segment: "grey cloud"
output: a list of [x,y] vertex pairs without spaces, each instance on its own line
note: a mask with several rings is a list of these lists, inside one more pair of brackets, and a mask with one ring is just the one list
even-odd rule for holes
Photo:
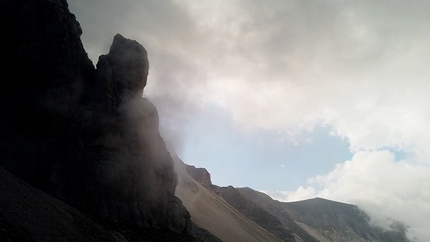
[[[248,122],[259,119],[248,115],[260,115],[255,110],[256,104],[254,98],[246,99],[241,97],[260,95],[264,102],[259,108],[269,110],[268,119],[280,119],[267,125],[285,123],[288,128],[303,118],[284,119],[288,116],[307,114],[324,120],[324,112],[333,116],[328,118],[349,116],[343,120],[349,123],[361,114],[353,108],[366,100],[380,100],[385,106],[397,99],[393,93],[406,93],[420,92],[424,89],[418,87],[427,75],[427,64],[430,51],[428,46],[430,17],[427,13],[430,8],[428,1],[348,1],[336,0],[314,1],[249,1],[241,0],[224,3],[213,1],[145,1],[129,0],[123,1],[75,0],[70,2],[71,9],[77,16],[83,27],[83,42],[92,59],[96,60],[97,56],[107,52],[112,36],[118,32],[143,44],[149,52],[150,66],[149,86],[146,93],[152,99],[161,100],[158,107],[162,110],[173,110],[161,114],[173,120],[181,113],[193,114],[199,108],[195,106],[205,102],[228,105],[234,113],[239,110],[242,114],[236,115],[237,121]],[[296,108],[287,106],[286,112],[278,109],[279,102],[292,103]],[[272,89],[285,89],[285,99],[280,92],[274,98]],[[350,135],[346,130],[337,132],[340,135]],[[333,126],[340,122],[329,120]],[[278,86],[269,83],[278,82]]]
[[71,10],[77,17],[82,26],[84,32],[82,39],[87,50],[90,49],[90,56],[95,62],[99,55],[105,53],[108,48],[112,38],[115,34],[120,33],[129,38],[133,38],[141,43],[151,52],[151,48],[166,48],[162,45],[170,41],[182,42],[193,36],[190,34],[194,28],[194,24],[187,14],[185,9],[173,1],[160,1],[150,0],[146,1],[134,0],[114,1],[110,0],[106,1],[96,0],[74,0],[69,3]]
[[[149,85],[145,93],[158,104],[162,118],[177,123],[185,123],[184,117],[194,115],[200,104],[204,102],[227,105],[231,108],[237,120],[247,122],[260,119],[249,115],[259,115],[254,98],[244,99],[242,97],[260,95],[265,101],[258,108],[269,110],[269,119],[280,121],[271,121],[268,125],[285,123],[288,128],[303,118],[299,117],[285,120],[285,116],[308,114],[313,117],[323,115],[321,111],[333,114],[332,110],[344,112],[338,115],[350,115],[345,122],[355,118],[354,109],[363,99],[374,100],[383,99],[385,105],[395,99],[392,94],[387,95],[388,90],[405,92],[425,77],[427,68],[423,63],[427,63],[430,50],[428,46],[430,17],[427,13],[429,8],[429,1],[346,1],[338,0],[249,1],[241,0],[224,3],[213,1],[147,1],[129,0],[123,1],[75,0],[70,2],[71,9],[77,16],[83,27],[83,42],[92,59],[96,61],[98,55],[107,52],[112,36],[118,32],[143,44],[149,53],[150,65]],[[287,107],[285,111],[278,109],[279,102],[292,103],[296,108]],[[285,99],[280,92],[275,98],[271,89],[280,88],[285,90]],[[338,135],[350,135],[345,131],[338,131]],[[277,82],[278,86],[264,85],[263,84]],[[409,81],[407,89],[402,87],[405,81]],[[218,100],[221,96],[226,100]],[[283,127],[268,127],[278,129]]]

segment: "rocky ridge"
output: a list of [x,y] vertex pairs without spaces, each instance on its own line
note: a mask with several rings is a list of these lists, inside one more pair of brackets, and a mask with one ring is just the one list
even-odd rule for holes
[[[176,195],[182,200],[186,208],[190,211],[192,221],[198,226],[205,229],[223,241],[277,241],[284,241],[258,224],[257,222],[242,213],[218,194],[214,192],[211,188],[216,188],[212,183],[210,179],[210,175],[205,168],[197,168],[185,165],[175,154],[175,150],[170,150],[175,163],[175,170],[178,174],[179,180],[176,191]],[[194,174],[203,180],[195,180],[188,172]],[[205,238],[209,241],[217,241],[210,238]]]
[[320,198],[316,198],[298,202],[278,203],[298,224],[321,241],[380,241],[401,242],[410,241],[406,236],[407,227],[403,223],[396,221],[392,221],[391,230],[387,230],[370,225],[370,217],[364,211],[360,210],[357,206],[328,200]]
[[238,191],[251,200],[270,211],[286,226],[305,241],[317,241],[321,242],[342,241],[368,241],[407,242],[411,241],[406,237],[406,226],[399,222],[395,222],[391,230],[386,230],[371,225],[367,214],[354,205],[337,202],[319,198],[312,199],[296,202],[281,202],[274,200],[265,194],[253,190],[249,188],[239,188]]
[[293,232],[288,229],[273,215],[240,193],[237,189],[232,186],[224,187],[213,185],[210,179],[210,173],[204,168],[197,168],[186,164],[186,171],[191,177],[213,193],[221,197],[235,209],[257,224],[283,241],[295,241]]
[[[355,205],[341,203],[318,198],[303,201],[286,203],[274,200],[267,195],[249,188],[220,187],[211,183],[210,178],[210,173],[205,169],[187,165],[186,170],[191,177],[212,193],[217,195],[233,207],[239,212],[281,240],[286,241],[326,242],[337,241],[384,241],[409,242],[406,233],[407,227],[403,224],[399,222],[393,221],[392,230],[386,230],[371,225],[369,217]],[[189,204],[185,202],[186,207]],[[209,226],[206,229],[210,230]]]

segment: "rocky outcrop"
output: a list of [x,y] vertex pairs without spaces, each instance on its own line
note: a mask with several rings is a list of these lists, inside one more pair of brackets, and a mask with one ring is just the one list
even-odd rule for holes
[[205,187],[209,189],[211,189],[213,186],[211,179],[210,173],[204,168],[196,168],[195,166],[187,165],[186,166],[186,170],[189,175],[198,182]]
[[190,216],[174,193],[177,182],[177,176],[174,172],[172,160],[158,131],[158,116],[156,108],[146,99],[141,98],[148,71],[148,63],[145,50],[139,43],[116,35],[109,54],[100,57],[96,74],[95,85],[91,86],[76,117],[76,121],[71,124],[70,142],[68,143],[64,158],[54,163],[48,185],[54,195],[92,214],[114,221],[126,221],[152,227],[166,227],[179,233],[188,233],[190,229],[189,220]]
[[178,233],[189,234],[191,229],[190,216],[178,198],[174,196],[177,179],[170,155],[158,130],[158,116],[156,108],[147,99],[141,98],[149,67],[146,50],[136,41],[126,39],[120,35],[115,36],[109,53],[100,57],[96,70],[88,58],[80,41],[81,29],[73,14],[69,12],[66,0],[7,0],[1,2],[1,25],[8,37],[1,39],[6,50],[4,57],[7,63],[2,66],[3,81],[0,98],[0,165],[15,175],[86,213],[113,224],[130,224],[145,227],[164,229]]

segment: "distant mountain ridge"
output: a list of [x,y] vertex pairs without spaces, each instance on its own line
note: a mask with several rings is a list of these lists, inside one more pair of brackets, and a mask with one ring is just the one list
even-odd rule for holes
[[353,205],[336,202],[320,198],[315,198],[298,202],[281,203],[281,205],[297,223],[310,227],[313,231],[317,230],[319,234],[315,237],[320,238],[322,235],[330,239],[326,241],[334,241],[342,239],[350,241],[391,241],[396,242],[405,241],[409,241],[406,236],[406,226],[398,221],[393,223],[392,231],[385,231],[380,228],[369,225],[370,218],[361,210],[357,206]]
[[[203,168],[195,169],[195,167],[190,170],[190,167],[184,164],[176,155],[174,150],[170,150],[175,164],[175,170],[178,174],[178,185],[175,193],[182,201],[184,205],[191,214],[191,220],[198,226],[205,229],[223,241],[256,241],[286,241],[277,237],[243,214],[236,209],[229,203],[210,189],[212,185],[210,179],[210,174]],[[192,172],[198,177],[202,179],[204,185],[194,179],[187,171]],[[208,241],[212,241],[210,238]]]
[[411,241],[406,236],[407,227],[403,224],[399,222],[393,222],[392,230],[387,231],[369,224],[370,220],[368,216],[361,210],[357,206],[328,200],[320,198],[311,199],[297,202],[281,202],[274,200],[264,193],[258,192],[250,188],[219,187],[209,182],[210,174],[206,169],[187,166],[187,170],[190,176],[197,181],[201,181],[207,189],[221,197],[240,212],[279,238],[284,241],[328,242],[335,241],[368,241],[407,242]]

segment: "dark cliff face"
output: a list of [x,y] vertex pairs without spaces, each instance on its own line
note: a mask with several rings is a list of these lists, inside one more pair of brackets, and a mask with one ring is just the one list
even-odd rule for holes
[[174,173],[172,160],[158,131],[158,116],[156,108],[146,99],[141,98],[149,67],[146,51],[138,42],[116,35],[109,53],[100,57],[96,70],[88,58],[80,40],[81,29],[73,14],[68,11],[66,0],[10,0],[0,2],[1,25],[9,37],[1,39],[6,50],[5,56],[6,64],[1,67],[4,76],[0,99],[0,165],[18,177],[83,211],[106,221],[118,223],[130,223],[148,227],[162,228],[181,233],[190,233],[190,215],[174,195],[178,177]]
[[22,0],[14,1],[1,1],[0,24],[3,32],[7,37],[1,38],[4,64],[0,66],[4,77],[2,82],[3,86],[0,90],[0,136],[2,140],[0,149],[3,165],[15,174],[34,184],[42,185],[44,173],[49,166],[49,162],[60,152],[58,143],[63,142],[63,137],[71,120],[79,108],[84,88],[93,78],[95,70],[91,62],[88,58],[79,39],[82,31],[74,16],[68,11],[66,1],[50,1]]

